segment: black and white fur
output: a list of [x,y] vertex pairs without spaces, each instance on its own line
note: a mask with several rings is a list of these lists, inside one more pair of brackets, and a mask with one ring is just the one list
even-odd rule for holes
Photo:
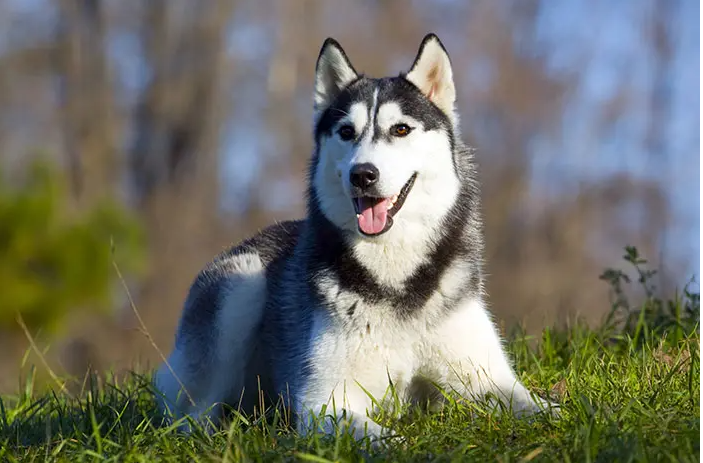
[[[517,380],[484,301],[482,266],[483,245],[478,186],[473,153],[460,140],[450,59],[439,39],[432,34],[425,37],[410,71],[395,77],[376,79],[357,73],[339,44],[331,38],[324,43],[317,62],[314,95],[314,153],[310,164],[306,219],[276,224],[219,256],[198,275],[186,301],[173,353],[156,374],[156,386],[164,395],[163,408],[198,419],[219,417],[215,404],[226,403],[249,411],[259,400],[259,389],[272,398],[282,395],[292,406],[301,432],[309,431],[309,419],[327,405],[327,413],[346,411],[356,435],[381,435],[382,428],[368,417],[374,409],[371,397],[382,398],[391,382],[400,398],[419,403],[438,399],[435,386],[474,400],[491,393],[517,412],[534,412],[547,404],[536,398]],[[388,230],[372,236],[362,233],[353,198],[366,194],[350,181],[352,170],[361,163],[378,169],[370,196],[390,199],[411,185]],[[403,137],[399,135],[399,123],[410,130]],[[325,430],[331,432],[332,424],[326,421]]]

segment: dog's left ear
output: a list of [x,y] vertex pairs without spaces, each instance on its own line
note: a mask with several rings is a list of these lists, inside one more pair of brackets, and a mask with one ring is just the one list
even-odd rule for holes
[[423,40],[411,69],[406,73],[406,78],[422,91],[426,96],[453,120],[455,116],[454,107],[456,94],[450,60],[446,51],[438,37],[434,34],[427,34]]

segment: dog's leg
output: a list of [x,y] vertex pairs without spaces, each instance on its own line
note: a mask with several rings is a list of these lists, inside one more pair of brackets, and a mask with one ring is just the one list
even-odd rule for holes
[[308,379],[308,384],[297,408],[298,424],[298,431],[304,435],[310,432],[322,431],[326,434],[334,435],[336,426],[341,433],[351,432],[355,439],[359,440],[367,436],[373,441],[385,433],[384,429],[368,416],[373,410],[373,403],[370,397],[352,380],[331,381],[330,378],[322,378],[314,376]]
[[435,333],[435,342],[438,359],[447,365],[444,381],[453,390],[466,398],[477,400],[491,394],[517,415],[529,414],[552,408],[549,403],[532,395],[517,378],[505,352],[500,337],[485,308],[480,300],[473,300],[468,302],[448,318]]
[[[188,415],[205,426],[208,431],[213,430],[210,424],[218,424],[224,403],[236,406],[242,394],[247,373],[246,368],[253,351],[256,334],[262,318],[266,295],[266,283],[262,264],[257,254],[236,254],[217,261],[200,274],[190,291],[178,331],[176,345],[168,363],[161,366],[156,375],[155,382],[163,397],[161,404],[163,409],[177,419]],[[181,428],[188,433],[191,429],[187,422]]]
[[[230,285],[224,296],[221,309],[218,314],[216,326],[217,346],[215,351],[216,365],[209,380],[210,387],[206,403],[213,404],[228,405],[237,410],[252,413],[260,392],[252,387],[255,377],[264,373],[260,371],[251,371],[250,362],[258,340],[266,297],[266,282],[263,270],[260,266],[258,257],[244,258],[239,255],[240,267],[245,267],[249,272],[232,276]],[[222,410],[213,410],[220,414]]]
[[[299,431],[304,434],[322,429],[326,434],[334,434],[336,425],[344,432],[352,432],[356,439],[363,438],[365,434],[372,438],[379,437],[383,431],[381,427],[369,418],[368,414],[373,413],[373,401],[369,394],[377,392],[375,385],[366,385],[357,383],[358,372],[350,371],[347,340],[344,332],[325,315],[319,313],[314,320],[310,337],[311,343],[307,352],[305,362],[309,366],[305,376],[300,378],[300,385],[294,401]],[[371,388],[368,394],[363,388]],[[323,406],[325,411],[322,417]]]
[[[196,369],[190,364],[182,351],[176,348],[164,364],[160,366],[156,373],[154,380],[157,391],[156,399],[162,412],[168,419],[178,420],[187,415],[195,417],[200,415],[199,408],[204,410],[202,400],[207,384],[206,379],[209,375],[209,369],[207,363]],[[185,431],[190,431],[188,423],[184,422],[180,428]]]

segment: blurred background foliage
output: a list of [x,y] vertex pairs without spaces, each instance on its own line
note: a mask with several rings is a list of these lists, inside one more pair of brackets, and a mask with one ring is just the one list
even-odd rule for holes
[[424,34],[438,32],[452,58],[464,139],[477,149],[483,187],[489,300],[503,328],[520,323],[531,332],[581,319],[594,324],[610,314],[612,280],[599,281],[604,268],[621,270],[623,245],[635,246],[659,272],[648,280],[653,294],[634,294],[642,300],[672,292],[699,272],[699,4],[691,0],[643,0],[638,2],[517,0],[202,0],[0,0],[0,386],[0,390],[17,388],[17,371],[29,343],[14,320],[19,312],[46,351],[47,360],[58,372],[82,376],[88,368],[146,368],[160,357],[140,331],[128,298],[111,265],[114,258],[147,328],[162,351],[170,349],[183,300],[194,275],[216,252],[274,221],[300,217],[304,212],[304,175],[311,148],[311,101],[314,65],[323,40],[332,35],[341,42],[357,69],[372,75],[395,74],[408,67]]
[[[67,191],[64,174],[49,162],[38,159],[31,162],[24,177],[17,182],[8,182],[0,171],[0,293],[2,300],[0,307],[0,332],[7,333],[20,329],[15,319],[19,313],[27,327],[34,331],[41,329],[54,333],[60,332],[61,324],[69,314],[79,310],[105,311],[111,308],[116,277],[112,265],[113,260],[127,272],[137,275],[143,266],[142,230],[138,219],[116,201],[106,199],[83,211],[71,211],[67,204]],[[120,251],[113,256],[111,245]]]

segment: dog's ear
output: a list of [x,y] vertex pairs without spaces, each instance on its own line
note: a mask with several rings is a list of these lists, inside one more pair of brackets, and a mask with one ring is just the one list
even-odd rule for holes
[[427,34],[423,40],[413,64],[405,77],[423,92],[427,98],[433,102],[451,118],[455,117],[454,108],[456,94],[450,60],[447,52],[438,37],[434,34]]
[[344,51],[338,42],[331,38],[329,38],[324,42],[317,60],[314,93],[314,111],[316,115],[324,111],[347,85],[358,78],[358,74],[351,64]]

